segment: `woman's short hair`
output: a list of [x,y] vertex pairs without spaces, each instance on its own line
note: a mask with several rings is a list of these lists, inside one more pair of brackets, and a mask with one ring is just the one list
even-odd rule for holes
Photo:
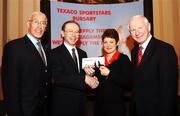
[[102,37],[102,41],[104,41],[104,38],[109,37],[110,38],[114,38],[117,43],[119,40],[119,36],[118,32],[114,29],[106,29],[103,34]]

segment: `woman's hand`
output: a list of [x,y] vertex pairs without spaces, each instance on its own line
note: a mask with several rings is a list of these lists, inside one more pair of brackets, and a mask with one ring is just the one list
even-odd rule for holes
[[99,70],[100,70],[101,75],[108,77],[110,72],[110,71],[107,67],[103,66],[100,66]]

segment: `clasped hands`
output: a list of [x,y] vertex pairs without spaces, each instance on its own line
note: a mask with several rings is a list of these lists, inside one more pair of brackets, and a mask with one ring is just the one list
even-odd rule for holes
[[99,82],[96,76],[94,76],[95,72],[94,67],[92,66],[88,66],[84,67],[84,70],[86,74],[85,77],[85,83],[90,87],[93,89],[97,88],[99,84]]

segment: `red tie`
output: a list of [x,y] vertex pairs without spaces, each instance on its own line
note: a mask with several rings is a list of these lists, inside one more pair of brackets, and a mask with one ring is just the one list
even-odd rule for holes
[[141,46],[139,46],[138,57],[137,67],[141,62],[142,58],[143,55],[142,52],[143,47]]

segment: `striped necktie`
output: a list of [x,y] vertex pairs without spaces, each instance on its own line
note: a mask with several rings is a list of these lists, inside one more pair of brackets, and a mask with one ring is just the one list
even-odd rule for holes
[[139,66],[141,62],[143,56],[142,51],[143,47],[141,46],[139,46],[138,55],[137,67],[138,66]]
[[46,64],[45,59],[45,57],[42,50],[42,45],[40,41],[37,42],[38,47],[38,51],[44,63],[45,64]]

